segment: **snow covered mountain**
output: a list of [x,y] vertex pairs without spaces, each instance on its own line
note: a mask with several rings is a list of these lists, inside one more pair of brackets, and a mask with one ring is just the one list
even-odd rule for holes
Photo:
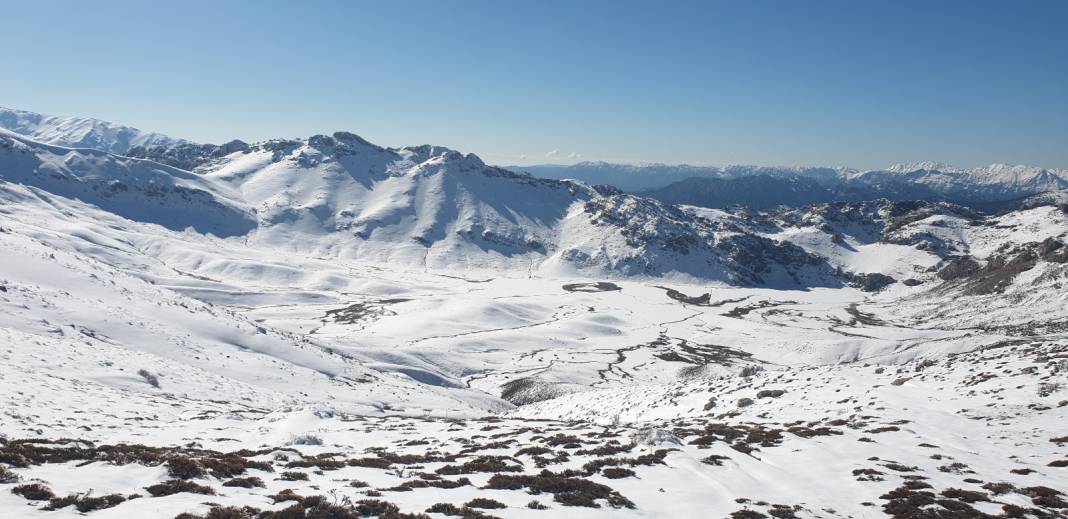
[[168,147],[187,142],[156,133],[146,132],[133,128],[87,117],[57,116],[44,115],[37,113],[0,107],[0,128],[25,136],[42,143],[73,148],[89,148],[123,155],[132,148],[138,146],[163,146]]
[[153,162],[88,150],[57,148],[10,134],[1,136],[0,179],[35,186],[48,192],[88,202],[129,219],[162,224],[174,230],[191,229],[221,237],[243,235],[252,246],[433,269],[511,270],[524,272],[677,275],[744,284],[839,286],[842,282],[824,262],[785,242],[738,233],[657,202],[610,190],[598,190],[577,182],[543,180],[488,166],[477,157],[430,145],[387,150],[340,131],[332,136],[318,135],[305,140],[271,141],[208,157],[191,172]]
[[1068,189],[1068,170],[1056,170],[1018,165],[993,164],[988,166],[968,169],[932,163],[894,165],[885,172],[867,172],[850,178],[871,184],[873,177],[888,177],[898,181],[903,180],[928,187],[935,193],[946,198],[962,201],[993,201],[1027,197],[1045,192]]
[[[700,518],[1056,518],[1068,514],[1068,439],[1060,430],[1068,420],[1068,202],[1063,190],[1038,193],[999,212],[938,200],[820,200],[847,175],[909,189],[985,190],[987,186],[1057,186],[1053,172],[997,167],[966,173],[930,164],[872,174],[834,170],[784,171],[738,168],[711,178],[750,207],[726,209],[669,203],[586,182],[537,178],[484,164],[477,156],[435,146],[382,148],[346,131],[296,140],[205,145],[182,142],[132,147],[123,154],[46,143],[17,132],[0,131],[0,513],[0,517],[158,517],[188,519],[477,517]],[[794,186],[787,194],[763,192],[771,181]]]
[[635,165],[585,162],[571,166],[535,166],[510,168],[546,178],[576,179],[588,182],[609,184],[670,203],[682,203],[712,207],[739,205],[761,208],[783,205],[871,200],[881,198],[896,200],[941,200],[962,203],[990,203],[1007,202],[1042,193],[1068,189],[1068,170],[1060,170],[999,164],[969,169],[930,162],[895,165],[885,170],[863,171],[845,168],[818,168],[739,166],[716,167],[674,166],[659,164]]
[[[669,204],[715,207],[731,201],[756,208],[813,204],[842,194],[842,179],[877,187],[885,179],[908,190],[953,190],[1016,189],[1015,195],[1059,186],[1060,178],[1045,170],[1001,166],[971,172],[930,164],[898,166],[881,173],[822,169],[724,168],[714,177],[690,180],[656,191],[663,202],[577,181],[541,179],[484,164],[477,156],[428,145],[393,149],[379,147],[351,133],[339,132],[300,140],[276,140],[250,145],[237,140],[221,146],[184,143],[133,148],[129,157],[88,149],[76,149],[44,144],[18,134],[0,132],[0,179],[87,203],[128,219],[222,238],[239,237],[250,247],[432,270],[451,270],[486,276],[502,271],[547,275],[663,276],[753,286],[802,287],[855,285],[875,289],[898,280],[860,262],[840,263],[825,251],[806,249],[785,233],[753,225],[768,218],[744,212],[726,216],[699,210],[681,210]],[[858,225],[877,225],[881,216],[864,212]],[[712,197],[719,203],[700,203]],[[828,236],[837,231],[818,230]]]

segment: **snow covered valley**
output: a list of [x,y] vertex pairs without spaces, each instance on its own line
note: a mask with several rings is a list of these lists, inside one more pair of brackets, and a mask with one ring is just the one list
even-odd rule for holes
[[333,518],[358,517],[571,517],[894,518],[1065,517],[1068,510],[1068,216],[1055,195],[995,214],[940,202],[863,202],[753,211],[674,206],[578,182],[535,179],[484,165],[477,157],[434,147],[383,149],[347,133],[215,150],[187,169],[160,163],[175,147],[140,158],[43,142],[3,132],[0,147],[0,517]]

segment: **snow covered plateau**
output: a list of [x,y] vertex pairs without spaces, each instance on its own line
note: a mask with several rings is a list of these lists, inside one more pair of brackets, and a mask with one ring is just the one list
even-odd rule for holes
[[[846,199],[795,205],[710,207],[669,202],[579,180],[540,178],[485,164],[477,156],[431,145],[385,149],[348,132],[255,143],[200,144],[91,119],[0,109],[0,518],[72,517],[196,519],[406,517],[610,518],[1068,518],[1068,182],[1063,171],[1004,166],[967,170],[925,163],[872,172],[805,170],[824,187],[856,178]],[[885,197],[887,183],[1000,201],[998,207],[958,199]],[[719,177],[767,176],[755,168]]]

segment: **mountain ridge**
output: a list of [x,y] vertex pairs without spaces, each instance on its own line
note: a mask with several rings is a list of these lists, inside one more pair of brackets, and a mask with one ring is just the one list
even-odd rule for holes
[[[509,168],[548,178],[572,178],[593,183],[613,183],[624,190],[655,197],[669,203],[689,203],[717,207],[746,204],[746,197],[710,196],[704,199],[697,198],[690,187],[712,193],[718,186],[726,190],[739,190],[746,186],[763,191],[786,190],[800,179],[815,182],[826,189],[820,202],[867,200],[878,198],[945,200],[966,203],[986,203],[1007,201],[1048,192],[1068,189],[1068,171],[1030,166],[997,164],[974,168],[962,168],[931,162],[894,165],[886,169],[864,171],[850,168],[753,166],[749,165],[703,166],[652,164],[633,165],[602,162],[585,162],[569,166],[546,165]],[[782,203],[795,205],[812,202],[810,200],[784,199]],[[763,185],[754,187],[751,177],[764,178]],[[686,202],[678,195],[676,191],[687,192]]]
[[[744,205],[757,209],[838,202],[855,203],[882,197],[890,202],[926,198],[937,189],[915,179],[943,178],[943,172],[889,173],[891,181],[904,174],[907,181],[884,182],[888,176],[851,172],[867,190],[837,183],[846,170],[823,168],[783,170],[759,167],[726,167],[716,179],[689,179],[674,198],[663,192],[643,196],[572,180],[546,179],[486,164],[478,156],[432,145],[389,148],[378,146],[348,131],[300,139],[275,139],[252,144],[235,141],[219,146],[180,142],[171,146],[135,147],[133,157],[39,143],[26,136],[0,132],[0,179],[34,186],[52,193],[80,199],[123,217],[224,238],[241,238],[248,246],[418,268],[556,275],[672,276],[743,286],[862,286],[874,291],[900,279],[881,271],[867,271],[863,263],[839,264],[824,252],[797,245],[787,233],[753,224],[767,217],[740,212],[724,214],[684,208]],[[1035,177],[1032,170],[1006,166],[989,168],[994,173]],[[153,160],[171,159],[190,162],[185,169]],[[701,191],[699,183],[719,183],[715,189]],[[717,203],[707,203],[712,196],[724,197]]]
[[148,132],[98,119],[86,117],[46,115],[28,111],[0,107],[0,128],[31,138],[39,142],[73,148],[89,148],[121,154],[136,146],[173,146],[189,142],[158,133]]

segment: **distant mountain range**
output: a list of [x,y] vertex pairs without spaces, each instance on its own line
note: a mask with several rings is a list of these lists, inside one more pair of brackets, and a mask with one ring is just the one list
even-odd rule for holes
[[587,161],[571,165],[506,166],[508,169],[527,172],[537,177],[557,179],[576,179],[592,184],[606,184],[615,186],[624,191],[633,192],[649,190],[668,186],[673,183],[692,178],[732,178],[761,175],[776,177],[781,176],[802,176],[828,182],[838,177],[843,170],[831,168],[800,168],[749,166],[730,166],[722,167],[710,166],[672,165],[656,163],[634,164],[623,164]]
[[72,148],[89,148],[123,155],[135,146],[161,146],[168,147],[187,142],[157,133],[146,132],[133,128],[87,117],[57,116],[44,115],[32,112],[0,107],[0,128],[28,137],[38,142]]
[[743,166],[711,167],[655,164],[633,165],[598,162],[584,162],[570,166],[545,165],[509,168],[545,178],[581,180],[593,184],[610,184],[626,191],[649,196],[670,204],[685,204],[706,207],[726,207],[738,205],[759,208],[790,205],[870,200],[880,198],[892,200],[926,200],[988,205],[1015,200],[1043,193],[1068,189],[1068,170],[1061,170],[999,164],[978,168],[966,169],[930,162],[895,165],[884,170],[863,171],[845,168]]

